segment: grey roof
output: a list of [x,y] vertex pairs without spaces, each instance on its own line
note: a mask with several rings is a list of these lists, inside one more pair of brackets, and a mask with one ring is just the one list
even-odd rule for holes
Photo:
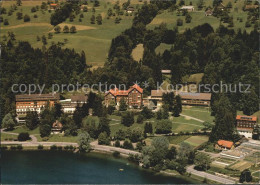
[[16,95],[15,97],[17,102],[18,101],[37,101],[44,100],[42,101],[53,100],[59,100],[60,98],[60,94],[58,93],[53,94],[49,93],[51,94],[26,94]]

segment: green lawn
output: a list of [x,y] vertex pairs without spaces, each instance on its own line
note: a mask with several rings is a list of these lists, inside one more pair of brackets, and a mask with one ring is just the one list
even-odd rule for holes
[[194,147],[197,147],[204,143],[208,141],[208,136],[192,136],[188,138],[184,141],[184,142],[189,144]]
[[37,127],[37,128],[33,130],[28,130],[30,129],[26,128],[26,126],[22,126],[18,127],[11,131],[9,132],[17,133],[28,132],[30,134],[39,134],[39,127]]
[[200,119],[204,121],[207,121],[213,124],[214,116],[211,116],[210,108],[208,107],[195,107],[187,106],[183,106],[182,109],[183,109],[182,114],[186,115]]
[[17,136],[15,135],[13,135],[5,133],[1,133],[1,141],[4,141],[17,139]]
[[170,50],[173,45],[169,44],[161,43],[155,50],[156,54],[160,54],[159,53],[162,55],[163,54],[165,50]]
[[167,140],[168,139],[170,144],[174,144],[175,145],[179,144],[185,140],[191,137],[192,136],[186,135],[183,135],[179,136],[167,136]]
[[[176,133],[183,132],[193,132],[191,131],[202,129],[203,127],[202,123],[192,119],[186,119],[185,117],[181,116],[177,117],[173,117],[171,118],[172,124],[172,132]],[[119,116],[112,115],[108,117],[111,119],[115,119],[116,120],[111,120],[110,123],[111,134],[113,137],[115,133],[120,129],[121,129],[125,130],[129,128],[132,129],[138,127],[142,129],[143,131],[145,123],[140,124],[136,123],[134,123],[131,127],[127,127],[121,124],[121,117]],[[145,121],[149,121],[151,122],[153,126],[153,130],[155,131],[156,123],[159,121],[154,118]],[[135,116],[135,121],[137,117],[138,116]]]
[[[72,142],[76,143],[78,140],[78,136],[63,136],[59,134],[52,134],[51,136],[50,134],[48,141],[46,142]],[[38,140],[38,141],[42,141],[42,138],[38,135],[36,135],[36,136]]]
[[[205,23],[209,23],[214,29],[218,28],[220,23],[220,19],[217,18],[212,16],[206,16],[204,15],[205,9],[205,7],[210,6],[212,7],[212,1],[205,1],[203,10],[198,11],[197,8],[197,1],[199,0],[193,0],[192,2],[195,7],[195,11],[194,12],[190,12],[192,19],[191,23],[185,23],[185,16],[177,16],[177,11],[172,12],[168,12],[168,10],[163,11],[163,12],[155,17],[152,22],[148,25],[147,26],[148,29],[152,29],[158,26],[162,23],[166,23],[168,28],[172,28],[176,26],[176,22],[178,18],[182,19],[183,21],[183,26],[178,26],[178,28],[179,32],[183,32],[185,29],[194,27]],[[245,28],[245,24],[247,17],[247,12],[244,12],[242,9],[244,2],[243,0],[238,0],[237,3],[234,3],[234,0],[223,0],[223,4],[225,5],[230,1],[232,2],[233,6],[231,10],[229,15],[233,16],[234,26],[235,30],[239,28],[248,30],[246,31],[251,31],[253,28],[253,26],[249,28]],[[239,22],[237,19],[238,17],[243,19],[243,22]],[[234,12],[236,7],[238,8],[238,12]],[[186,1],[187,6],[188,5],[190,1]],[[223,24],[226,25],[227,27],[227,24]]]

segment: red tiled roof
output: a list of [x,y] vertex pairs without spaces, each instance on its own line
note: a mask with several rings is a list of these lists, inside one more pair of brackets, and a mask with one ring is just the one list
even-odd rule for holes
[[232,141],[220,140],[216,143],[218,143],[218,145],[223,147],[230,148],[232,147],[234,143]]
[[139,86],[136,84],[132,86],[131,85],[130,89],[126,90],[119,90],[118,88],[112,89],[110,89],[107,93],[106,91],[106,95],[110,93],[114,96],[127,96],[131,90],[132,91],[134,89],[135,89],[141,93],[143,93],[143,89]]
[[135,89],[141,93],[143,93],[143,89],[139,86],[136,84],[132,86],[131,87],[128,91],[132,91],[130,90]]
[[237,115],[236,118],[238,120],[245,120],[256,121],[257,119],[257,117],[255,116],[249,116]]
[[53,4],[55,3],[51,4],[49,5],[51,6],[57,6],[59,4]]

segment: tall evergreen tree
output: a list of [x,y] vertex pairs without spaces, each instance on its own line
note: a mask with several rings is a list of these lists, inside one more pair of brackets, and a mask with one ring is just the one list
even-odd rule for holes
[[220,97],[220,99],[214,103],[215,111],[215,125],[212,129],[209,140],[212,142],[215,142],[220,139],[229,140],[234,141],[237,135],[236,136],[235,129],[235,124],[236,112],[226,95],[222,94]]
[[40,123],[39,120],[38,115],[36,111],[28,111],[25,118],[26,126],[28,129],[32,130],[36,128],[39,124]]

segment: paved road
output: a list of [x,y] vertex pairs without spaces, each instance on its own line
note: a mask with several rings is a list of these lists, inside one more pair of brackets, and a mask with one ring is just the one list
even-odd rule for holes
[[192,174],[198,176],[209,179],[210,180],[214,180],[212,181],[218,182],[222,184],[235,184],[235,181],[233,180],[229,180],[231,179],[226,178],[211,174],[201,171],[198,171],[194,169],[194,165],[190,166],[187,167],[187,172]]

